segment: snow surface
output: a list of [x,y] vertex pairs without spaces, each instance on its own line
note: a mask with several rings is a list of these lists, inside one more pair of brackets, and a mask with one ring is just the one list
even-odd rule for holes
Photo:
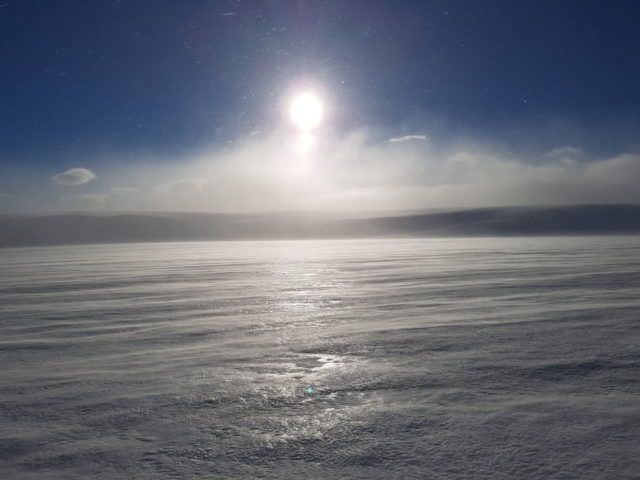
[[0,250],[0,477],[4,479],[228,478],[417,479],[640,479],[640,237],[584,237],[580,238],[443,239],[137,244]]

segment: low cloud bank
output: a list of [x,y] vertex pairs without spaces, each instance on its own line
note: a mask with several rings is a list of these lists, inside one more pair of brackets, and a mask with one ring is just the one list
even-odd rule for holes
[[[640,153],[628,152],[598,158],[574,145],[561,145],[543,152],[513,152],[503,145],[464,141],[442,144],[427,135],[375,136],[363,130],[337,136],[319,135],[306,143],[310,148],[300,149],[300,139],[290,132],[248,135],[242,140],[223,147],[212,147],[181,158],[147,158],[125,164],[116,160],[102,160],[91,167],[100,174],[99,187],[75,195],[57,196],[55,191],[31,193],[31,198],[21,197],[24,210],[70,210],[245,212],[308,210],[337,212],[411,210],[500,206],[606,203],[640,203],[640,188],[636,185],[640,174]],[[96,178],[93,172],[85,168],[75,168],[52,177],[56,183],[72,186],[84,184]],[[19,199],[13,199],[13,205],[20,205]]]

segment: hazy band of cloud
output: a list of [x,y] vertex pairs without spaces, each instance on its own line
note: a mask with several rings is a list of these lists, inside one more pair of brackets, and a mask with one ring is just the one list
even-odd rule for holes
[[[133,166],[126,175],[127,180],[141,186],[141,191],[127,196],[135,209],[216,211],[323,210],[341,211],[413,209],[507,205],[639,202],[640,192],[633,179],[640,178],[640,156],[632,154],[622,154],[607,158],[582,159],[575,147],[564,147],[553,155],[519,157],[495,148],[463,142],[445,150],[425,140],[417,142],[375,142],[363,131],[336,138],[318,138],[315,152],[301,154],[294,149],[295,139],[277,135],[260,139],[253,137],[222,151],[213,149],[180,161],[180,167],[168,164],[160,168],[155,164]],[[130,204],[113,202],[114,207],[125,208]]]
[[[318,134],[312,151],[302,152],[297,148],[298,139],[289,132],[274,132],[270,135],[249,135],[231,145],[205,149],[195,154],[169,159],[144,158],[127,164],[104,160],[101,178],[104,190],[57,198],[55,189],[50,190],[25,187],[24,191],[4,200],[5,210],[78,210],[159,211],[163,210],[237,212],[289,210],[340,211],[372,211],[495,206],[597,203],[639,203],[640,154],[631,152],[599,157],[572,145],[563,145],[540,152],[512,152],[503,145],[468,141],[440,144],[432,136],[393,142],[384,139],[401,137],[370,135],[364,130],[333,136]],[[66,185],[80,185],[96,177],[89,169],[73,169],[54,176],[55,181]],[[26,173],[22,176],[17,183],[27,185]]]
[[64,172],[54,175],[51,177],[53,181],[61,185],[74,186],[86,183],[96,178],[95,174],[91,170],[84,168],[72,168]]

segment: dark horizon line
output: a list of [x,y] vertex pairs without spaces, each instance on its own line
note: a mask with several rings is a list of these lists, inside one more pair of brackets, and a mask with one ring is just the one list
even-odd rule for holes
[[0,212],[0,218],[13,217],[31,217],[82,216],[129,215],[135,216],[156,215],[204,215],[234,217],[239,217],[291,215],[307,215],[334,216],[348,218],[353,215],[360,218],[364,215],[371,215],[370,219],[403,216],[415,216],[468,211],[513,210],[540,209],[563,209],[586,208],[619,207],[640,207],[640,202],[609,202],[605,203],[584,203],[538,204],[504,205],[476,206],[443,207],[378,210],[322,210],[318,209],[300,210],[267,210],[245,211],[185,210],[79,210],[57,211],[5,212]]
[[147,242],[326,239],[416,237],[556,236],[561,235],[605,235],[640,234],[640,204],[597,204],[576,206],[483,208],[419,214],[377,217],[343,218],[297,215],[226,215],[185,213],[159,214],[64,214],[33,216],[0,216],[0,247]]

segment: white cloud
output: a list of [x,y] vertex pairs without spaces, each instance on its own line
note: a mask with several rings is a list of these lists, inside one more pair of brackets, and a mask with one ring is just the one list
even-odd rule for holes
[[411,141],[415,140],[419,140],[423,141],[427,140],[427,136],[422,134],[417,134],[415,135],[408,135],[400,137],[394,137],[389,139],[388,141],[392,143],[397,143]]
[[61,185],[74,186],[86,183],[96,178],[95,174],[91,171],[85,168],[73,168],[66,171],[52,176],[52,180]]

